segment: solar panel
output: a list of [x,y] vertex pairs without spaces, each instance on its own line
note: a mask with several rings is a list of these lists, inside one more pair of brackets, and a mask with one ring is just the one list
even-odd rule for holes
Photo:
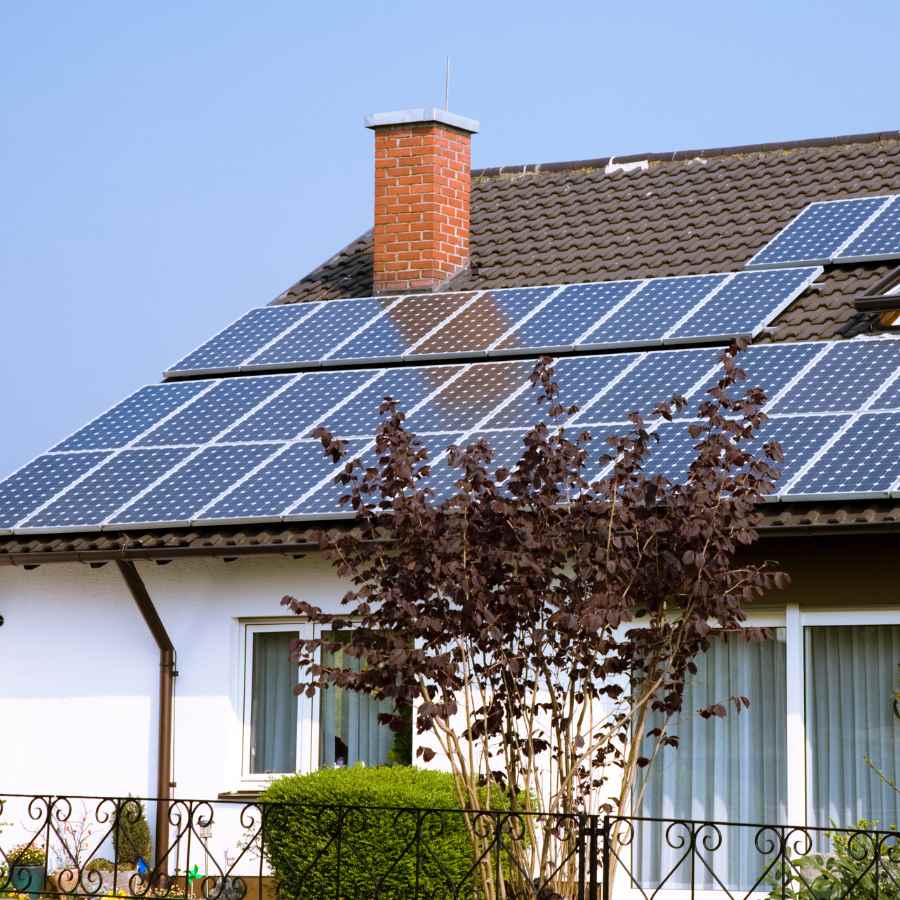
[[[818,499],[828,498],[845,499],[888,496],[900,477],[900,413],[874,413],[860,415],[824,452],[784,495],[785,499],[801,500],[814,497]],[[822,441],[809,449],[814,451],[826,445]]]
[[639,361],[623,375],[614,387],[586,407],[573,422],[578,426],[607,422],[626,421],[630,412],[638,411],[647,419],[652,418],[652,410],[659,402],[668,400],[675,394],[688,395],[698,383],[704,383],[719,366],[720,351],[709,348],[675,351],[655,351],[642,355]]
[[[602,391],[639,359],[639,354],[618,354],[605,356],[572,357],[559,360],[554,366],[554,377],[560,389],[560,400],[566,406],[578,405],[582,410],[598,392]],[[484,424],[484,428],[528,428],[539,420],[548,420],[546,404],[538,404],[539,391],[529,387],[493,414]]]
[[405,352],[413,350],[417,342],[425,338],[451,315],[458,312],[474,297],[475,293],[448,293],[444,294],[426,294],[404,297],[383,316],[373,322],[351,340],[327,355],[328,364],[380,360],[399,360]]
[[388,369],[383,376],[348,400],[345,404],[325,417],[320,423],[334,434],[341,437],[373,435],[380,419],[378,407],[387,395],[397,400],[402,411],[408,413],[435,391],[441,389],[451,377],[462,371],[462,366],[432,366]]
[[890,259],[900,257],[900,202],[895,194],[882,209],[879,215],[855,238],[835,256],[837,262],[851,262],[875,259]]
[[565,287],[531,318],[521,324],[507,337],[495,345],[490,352],[494,353],[522,351],[529,352],[571,349],[579,338],[646,283],[641,281],[619,281],[569,285]]
[[152,385],[142,388],[53,448],[56,452],[124,447],[166,416],[171,414],[206,390],[211,389],[217,383],[209,381],[197,381]]
[[727,275],[697,275],[655,279],[649,282],[628,302],[597,327],[580,338],[576,344],[579,349],[638,346],[661,342],[670,330],[677,324],[714,290],[725,282]]
[[816,360],[812,367],[778,400],[771,405],[770,413],[802,413],[852,411],[860,409],[873,398],[874,394],[900,366],[900,342],[891,340],[860,340],[828,343],[826,353]]
[[178,444],[202,444],[211,440],[228,426],[235,422],[280,388],[289,384],[294,376],[262,376],[257,378],[224,379],[190,405],[152,429],[137,442],[135,446],[154,446]]
[[492,344],[512,329],[518,322],[538,308],[556,289],[552,287],[531,287],[483,291],[474,302],[452,318],[411,352],[416,358],[427,357],[441,357],[446,358],[458,355],[472,355],[485,352]]
[[72,482],[108,457],[109,453],[97,452],[40,456],[12,474],[0,484],[0,529],[10,529]]
[[25,529],[55,529],[96,528],[104,519],[190,454],[188,448],[158,448],[154,449],[124,450],[114,455],[98,469],[70,488],[43,510],[34,514],[21,525]]
[[888,201],[886,197],[861,198],[814,202],[807,207],[749,261],[746,268],[760,268],[829,263],[869,220]]
[[[747,375],[746,379],[731,388],[730,397],[740,400],[748,388],[760,388],[764,390],[767,400],[771,401],[796,378],[801,369],[822,352],[825,345],[820,342],[804,342],[791,344],[759,344],[748,347],[737,359],[737,364]],[[723,372],[719,367],[696,392],[693,399],[698,400],[721,379]]]
[[294,304],[269,306],[252,310],[167,370],[166,374],[191,374],[221,372],[237,369],[244,360],[291,327],[317,312],[322,304]]
[[[320,487],[336,471],[316,440],[303,439],[319,421],[363,451],[370,443],[380,418],[377,408],[386,395],[394,396],[408,415],[407,428],[419,434],[435,458],[451,443],[470,439],[472,430],[514,439],[518,450],[522,433],[542,417],[530,379],[534,361],[524,360],[258,376],[219,380],[173,382],[145,387],[0,484],[0,528],[49,531],[207,521],[314,516],[327,507],[331,513],[342,486]],[[779,439],[788,457],[781,485],[799,476],[788,498],[819,492],[826,496],[884,493],[895,443],[887,430],[900,414],[900,339],[869,338],[838,342],[755,345],[737,361],[749,374],[745,385],[762,386],[770,395],[769,419],[758,440]],[[702,394],[720,375],[720,349],[706,348],[566,357],[554,363],[561,403],[582,408],[571,427],[593,432],[597,456],[606,451],[603,436],[628,430],[627,413],[639,409],[650,421],[654,405],[676,393],[691,395],[685,415],[692,415]],[[653,450],[649,471],[679,472],[694,457],[690,446],[671,441],[674,426],[660,425],[661,444]],[[860,421],[830,446],[841,427],[862,411]],[[800,472],[823,446],[829,448],[801,478]],[[865,460],[872,460],[871,476],[861,474]],[[861,434],[867,422],[874,437]]]
[[808,267],[741,272],[722,287],[710,301],[702,306],[683,323],[666,335],[667,342],[687,342],[716,338],[727,339],[741,336],[754,337],[758,334],[799,296],[823,271],[820,267]]
[[134,499],[119,512],[111,515],[106,521],[113,524],[188,523],[194,513],[210,503],[234,483],[275,451],[273,445],[242,445],[238,446],[214,446],[206,448],[143,495]]
[[529,384],[530,376],[534,369],[534,361],[513,361],[472,366],[408,418],[408,427],[419,434],[438,431],[461,433],[474,427],[516,391]]
[[249,371],[321,364],[321,360],[332,350],[386,311],[399,298],[391,297],[329,301],[310,319],[302,323],[290,332],[246,361],[244,367]]
[[378,379],[382,375],[380,371],[363,370],[339,371],[318,371],[304,374],[284,391],[226,434],[223,439],[230,442],[243,441],[287,441],[301,436],[322,419],[328,412],[344,403],[366,384]]
[[[342,465],[336,465],[325,454],[318,439],[288,445],[285,450],[207,509],[198,512],[196,521],[269,520],[279,517],[282,513],[325,478],[342,470]],[[354,445],[350,444],[351,456]]]

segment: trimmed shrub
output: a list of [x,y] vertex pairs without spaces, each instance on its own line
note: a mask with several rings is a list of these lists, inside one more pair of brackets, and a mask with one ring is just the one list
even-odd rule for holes
[[[416,814],[413,810],[459,810],[451,774],[402,766],[368,768],[357,767],[328,769],[307,775],[290,776],[273,782],[260,799],[273,805],[267,808],[266,856],[279,882],[280,897],[290,900],[307,900],[333,895],[339,883],[341,897],[356,898],[409,896],[418,882],[420,896],[456,896],[456,889],[466,886],[459,896],[477,896],[472,850],[463,816],[455,812]],[[416,841],[416,828],[421,826],[421,840]]]
[[118,864],[135,865],[139,857],[148,860],[150,856],[151,842],[150,832],[143,803],[130,797],[122,806],[114,833],[115,857]]

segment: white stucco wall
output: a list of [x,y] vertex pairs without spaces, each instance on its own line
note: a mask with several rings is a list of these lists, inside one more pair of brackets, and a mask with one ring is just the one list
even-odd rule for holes
[[[0,722],[0,792],[112,795],[155,794],[159,652],[115,565],[94,569],[81,564],[54,564],[31,570],[0,566],[0,612],[6,620],[0,631]],[[311,555],[298,560],[273,557],[242,559],[227,563],[217,559],[177,560],[163,567],[146,561],[136,564],[177,650],[179,676],[176,681],[174,773],[177,796],[206,798],[241,787],[241,721],[240,700],[242,657],[240,619],[285,617],[280,597],[291,592],[324,606],[336,606],[345,588],[319,556]]]

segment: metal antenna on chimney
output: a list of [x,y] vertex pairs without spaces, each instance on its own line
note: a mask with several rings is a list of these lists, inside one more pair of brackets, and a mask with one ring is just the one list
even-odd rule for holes
[[444,88],[443,101],[444,111],[449,111],[449,104],[448,106],[449,97],[450,61],[450,57],[447,55],[445,65]]

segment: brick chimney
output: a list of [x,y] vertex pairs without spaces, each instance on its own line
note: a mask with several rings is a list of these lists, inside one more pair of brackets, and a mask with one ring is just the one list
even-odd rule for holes
[[471,135],[479,130],[479,122],[439,109],[430,108],[375,114],[366,117],[364,124],[375,132],[375,202],[373,268],[374,292],[378,294],[437,290],[469,264],[469,249],[471,169]]

